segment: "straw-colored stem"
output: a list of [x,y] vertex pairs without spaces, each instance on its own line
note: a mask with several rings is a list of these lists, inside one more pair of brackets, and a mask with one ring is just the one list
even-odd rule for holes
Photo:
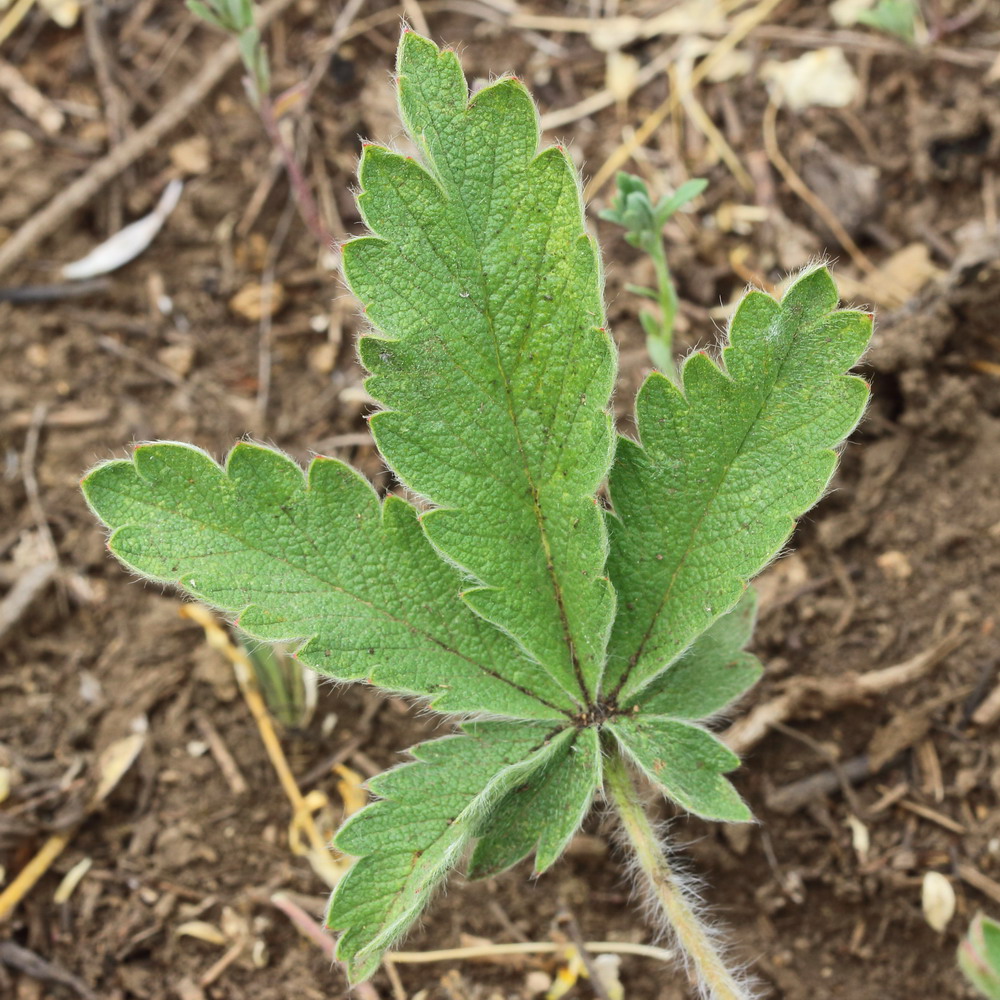
[[727,967],[709,933],[699,918],[678,881],[653,829],[626,764],[618,752],[613,750],[605,768],[606,787],[635,854],[638,865],[650,888],[653,898],[676,937],[677,942],[690,959],[701,987],[711,1000],[750,1000],[751,996]]

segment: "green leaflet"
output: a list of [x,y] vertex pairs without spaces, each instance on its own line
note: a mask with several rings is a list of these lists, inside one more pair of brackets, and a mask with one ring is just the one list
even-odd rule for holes
[[825,268],[805,273],[786,293],[780,305],[760,291],[746,295],[733,318],[721,369],[702,353],[691,355],[682,368],[682,390],[658,373],[648,377],[635,404],[641,444],[620,438],[609,487],[616,516],[610,523],[609,573],[618,594],[618,610],[609,647],[604,689],[630,700],[740,597],[748,581],[778,552],[792,531],[794,519],[820,499],[836,464],[835,448],[858,422],[867,400],[867,386],[861,379],[843,374],[858,361],[870,338],[871,316],[857,311],[837,310],[836,287]]
[[712,734],[696,726],[665,717],[641,715],[633,717],[622,717],[608,724],[607,729],[616,737],[626,756],[632,759],[655,785],[686,810],[708,819],[732,822],[749,821],[752,817],[749,809],[729,782],[723,775],[739,766],[739,758]]
[[469,878],[482,878],[496,874],[510,867],[534,851],[536,873],[542,873],[557,860],[589,811],[594,792],[600,786],[602,765],[599,737],[596,728],[586,728],[575,732],[530,778],[511,789],[482,823],[478,840],[469,865]]
[[458,597],[463,582],[459,573],[438,558],[423,536],[412,507],[392,495],[381,505],[368,482],[340,461],[317,457],[306,476],[294,462],[274,450],[244,443],[234,447],[223,470],[202,451],[187,445],[165,443],[137,447],[132,461],[115,461],[96,467],[83,482],[84,494],[99,517],[112,529],[110,550],[129,567],[153,579],[177,584],[193,596],[239,617],[240,628],[256,637],[271,640],[308,639],[297,655],[309,666],[342,680],[366,679],[384,688],[428,698],[439,711],[491,713],[518,718],[561,718],[573,703],[504,636],[464,607]]
[[749,689],[760,677],[763,667],[754,655],[742,650],[751,638],[756,615],[756,592],[749,587],[736,607],[715,621],[680,658],[658,676],[633,699],[622,706],[627,710],[638,704],[646,714],[696,721],[707,718],[717,713]]
[[561,687],[584,706],[597,687],[615,601],[603,571],[607,548],[604,520],[594,494],[609,470],[613,441],[607,409],[614,376],[613,351],[604,324],[596,248],[584,231],[578,179],[567,155],[556,147],[540,152],[536,108],[521,82],[503,78],[470,98],[457,56],[408,31],[401,41],[398,64],[400,107],[409,133],[422,150],[425,166],[377,145],[365,148],[360,168],[360,209],[373,234],[344,246],[345,276],[381,333],[361,340],[360,356],[371,373],[367,389],[386,408],[370,421],[379,448],[400,479],[439,507],[422,519],[431,541],[479,582],[464,597],[478,613],[513,636]]
[[959,966],[967,978],[987,1000],[1000,1000],[1000,924],[980,913],[974,918],[967,934],[959,946],[958,953]]
[[422,744],[412,749],[416,761],[383,774],[369,782],[372,791],[383,798],[365,808],[345,824],[335,839],[336,848],[360,858],[333,892],[327,919],[329,928],[342,931],[336,953],[345,964],[352,983],[368,978],[377,967],[385,950],[411,925],[455,863],[498,798],[564,752],[575,736],[572,729],[555,734],[550,727],[538,724],[481,723],[465,725],[463,735]]

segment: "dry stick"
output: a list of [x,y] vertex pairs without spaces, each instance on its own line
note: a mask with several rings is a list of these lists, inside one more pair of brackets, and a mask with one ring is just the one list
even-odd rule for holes
[[[697,99],[693,88],[686,83],[677,89],[681,95],[681,102],[683,109],[697,129],[701,132],[719,157],[726,165],[742,189],[747,192],[754,192],[755,184],[740,160],[738,155]],[[683,80],[689,79],[693,69],[689,60],[685,60]],[[676,85],[677,73],[671,71],[671,89]]]
[[300,217],[321,246],[328,247],[333,244],[333,237],[327,230],[321,218],[310,186],[303,173],[295,152],[286,142],[280,128],[269,96],[264,95],[259,98],[257,110],[259,118],[271,144],[278,152],[289,180]]
[[821,708],[826,711],[863,701],[870,697],[884,694],[929,672],[965,641],[961,628],[956,628],[932,646],[906,661],[892,666],[859,674],[853,672],[834,678],[797,677],[792,679],[784,692],[775,698],[756,707],[743,718],[732,725],[722,735],[724,742],[739,754],[745,753],[763,739],[775,723],[785,722],[804,712]]
[[0,45],[12,33],[33,5],[36,0],[19,0],[8,12],[0,22]]
[[383,960],[382,968],[389,979],[393,992],[394,1000],[408,1000],[408,996],[405,989],[398,971],[392,961],[388,959]]
[[30,510],[35,521],[38,532],[47,551],[46,557],[58,563],[59,559],[57,548],[40,498],[40,493],[34,469],[40,438],[41,430],[44,425],[48,407],[40,403],[35,406],[27,433],[21,462],[23,483]]
[[[336,961],[335,952],[336,948],[334,940],[308,913],[284,892],[277,892],[270,896],[270,902],[290,919],[301,934],[320,948],[329,961]],[[366,981],[353,986],[352,991],[360,1000],[380,1000],[379,995],[371,983]]]
[[[273,114],[269,99],[264,98],[258,110],[259,116],[277,154],[277,159],[284,168],[304,222],[324,249],[331,250],[335,242],[328,223],[317,207],[312,190],[304,175],[292,148],[286,143]],[[294,134],[303,119],[317,87],[326,76],[332,59],[346,39],[361,33],[354,21],[365,0],[347,0],[337,17],[322,51],[306,80],[292,116],[294,122],[292,147],[295,145]],[[237,233],[247,233],[260,211],[276,180],[280,171],[272,168],[269,175],[259,183],[237,227]]]
[[100,773],[101,763],[99,758],[96,788],[81,817],[69,827],[51,835],[39,850],[0,894],[0,923],[9,918],[20,903],[43,876],[71,841],[86,819],[113,790],[134,762],[142,748],[143,742],[139,737],[139,743],[133,743],[133,751],[127,765],[110,772]]
[[[595,114],[614,104],[617,98],[606,87],[569,107],[550,111],[540,116],[540,126],[543,131],[549,131]],[[673,51],[668,49],[656,56],[636,74],[632,95],[646,86],[667,69],[674,57]]]
[[61,966],[42,957],[12,941],[0,942],[0,964],[16,969],[32,979],[42,982],[57,984],[67,987],[84,1000],[98,1000],[97,994],[87,986],[85,982]]
[[[220,47],[202,69],[173,99],[142,126],[94,164],[19,228],[0,248],[0,274],[8,270],[39,242],[55,231],[70,214],[85,205],[106,183],[159,144],[165,135],[187,119],[188,115],[241,59],[237,40],[229,40]],[[271,0],[259,9],[257,25],[262,28],[292,4],[294,0]]]
[[[311,190],[305,182],[295,160],[296,170],[304,186],[301,190],[296,189],[280,218],[267,251],[267,256],[261,279],[261,314],[259,324],[258,351],[258,388],[256,402],[256,409],[260,432],[263,431],[270,399],[272,371],[272,326],[273,312],[272,307],[277,268],[277,261],[288,234],[293,216],[297,207],[301,216],[303,209],[301,199],[303,192],[308,192],[308,198],[317,224],[321,230],[326,231],[320,222]],[[327,235],[325,245],[330,246],[330,239]]]
[[417,31],[426,36],[430,35],[429,27],[425,16],[417,0],[402,0],[402,6],[406,15]]
[[557,917],[557,923],[564,927],[578,953],[587,973],[593,991],[599,1000],[612,1000],[607,987],[601,977],[600,971],[591,955],[586,948],[584,939],[576,920],[568,909],[564,909]]
[[[397,964],[426,964],[447,961],[499,958],[515,955],[554,954],[565,953],[567,945],[550,942],[520,942],[500,944],[488,944],[422,952],[388,952],[387,957]],[[678,956],[674,951],[655,946],[636,943],[601,941],[588,941],[582,946],[589,952],[595,954],[620,954],[647,957],[666,963],[673,963]]]
[[75,825],[68,830],[51,835],[42,847],[0,894],[0,923],[8,918],[20,902],[44,875],[52,864],[69,844],[79,827]]
[[[103,103],[108,130],[108,146],[111,151],[120,144],[125,134],[127,117],[120,90],[115,85],[111,68],[110,57],[102,32],[100,21],[101,14],[95,1],[84,6],[83,14],[85,39]],[[123,225],[123,204],[122,193],[119,187],[112,187],[107,224],[110,232],[117,232]]]
[[0,602],[0,640],[19,621],[36,597],[55,575],[59,564],[53,559],[49,559],[32,567],[21,575]]
[[805,183],[791,165],[780,149],[776,133],[777,104],[773,98],[767,104],[763,120],[763,137],[765,150],[772,163],[782,176],[790,188],[818,215],[841,245],[846,249],[854,262],[863,272],[869,273],[876,270],[876,266],[866,254],[861,250],[833,212]]
[[[587,185],[584,192],[585,200],[591,200],[615,173],[653,134],[656,130],[680,104],[682,93],[681,89],[673,89],[670,94],[643,122],[630,138],[616,148]],[[730,31],[697,66],[685,82],[685,89],[692,89],[702,82],[722,59],[735,49],[753,29],[763,22],[783,0],[762,0],[755,7],[738,17]]]
[[1000,718],[1000,685],[997,685],[981,704],[976,709],[972,716],[971,721],[978,726],[990,726]]
[[960,863],[957,867],[959,877],[964,881],[992,899],[995,903],[1000,904],[1000,883],[982,873],[970,863]]
[[694,965],[699,982],[705,986],[713,1000],[749,1000],[749,995],[726,966],[709,933],[694,910],[664,853],[642,805],[638,791],[619,752],[612,752],[605,765],[606,787],[633,849],[640,869],[646,878],[654,899],[681,947]]
[[206,714],[199,709],[193,713],[193,718],[196,725],[232,792],[236,795],[241,795],[247,793],[249,787],[236,761],[230,752],[218,730],[212,723]]
[[62,111],[46,96],[26,80],[18,69],[3,59],[0,59],[0,89],[7,97],[24,115],[32,120],[45,132],[50,135],[58,133],[64,125],[65,117]]
[[256,724],[267,754],[293,810],[293,829],[300,829],[304,831],[311,847],[310,860],[317,873],[332,887],[340,876],[326,842],[320,833],[307,803],[289,766],[266,705],[255,682],[252,665],[246,655],[232,641],[207,608],[196,604],[184,604],[179,610],[181,616],[190,619],[202,627],[209,645],[227,658],[233,667],[242,694]]

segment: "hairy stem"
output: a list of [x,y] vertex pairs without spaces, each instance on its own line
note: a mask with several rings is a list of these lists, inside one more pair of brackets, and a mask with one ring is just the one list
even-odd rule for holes
[[714,1000],[750,1000],[750,995],[727,967],[710,934],[691,905],[655,834],[624,760],[617,749],[613,749],[605,765],[606,787],[657,905],[674,933],[678,943],[692,963],[705,994]]

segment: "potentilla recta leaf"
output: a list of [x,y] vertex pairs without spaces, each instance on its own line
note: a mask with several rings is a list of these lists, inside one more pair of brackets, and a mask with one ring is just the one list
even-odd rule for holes
[[83,490],[94,511],[112,531],[109,549],[128,566],[147,577],[177,585],[195,597],[238,617],[242,630],[265,640],[304,640],[299,659],[319,671],[342,680],[365,679],[384,688],[428,699],[440,712],[487,713],[518,718],[565,718],[573,703],[561,688],[538,670],[509,639],[464,606],[459,597],[464,578],[436,555],[424,536],[412,507],[392,495],[382,505],[369,484],[351,468],[333,459],[315,458],[306,475],[292,460],[274,450],[242,442],[233,448],[223,469],[201,450],[183,444],[163,443],[136,447],[132,461],[113,461],[97,467],[84,479]]
[[326,925],[342,932],[336,954],[345,963],[352,983],[367,978],[375,971],[385,951],[411,925],[471,841],[485,816],[512,787],[525,783],[552,758],[560,757],[576,737],[573,729],[559,731],[540,724],[482,723],[465,725],[463,734],[419,745],[411,751],[417,760],[378,776],[368,784],[379,799],[351,818],[336,836],[335,847],[359,858],[337,887],[330,904]]
[[535,851],[535,871],[541,874],[557,860],[589,811],[593,796],[601,783],[601,752],[599,736],[595,728],[579,729],[529,778],[510,790],[496,805],[483,821],[467,873],[470,878],[482,878],[500,873]]
[[612,503],[610,575],[618,594],[618,611],[609,648],[604,690],[624,700],[642,701],[640,691],[739,599],[749,580],[783,547],[798,517],[821,497],[837,463],[834,449],[858,423],[868,398],[864,380],[844,373],[858,361],[871,335],[871,315],[837,308],[837,289],[825,268],[804,275],[789,288],[780,304],[764,293],[751,292],[743,299],[732,321],[721,367],[701,352],[690,356],[683,366],[681,387],[655,372],[643,384],[636,406],[640,443],[621,438],[609,483]]
[[607,547],[603,513],[594,494],[608,471],[613,443],[608,405],[614,377],[614,354],[604,323],[597,249],[584,230],[580,190],[575,170],[562,148],[539,149],[537,112],[523,84],[507,77],[479,90],[471,100],[457,56],[412,33],[403,35],[398,60],[400,106],[407,129],[422,153],[423,164],[376,145],[366,147],[361,161],[359,207],[372,234],[344,245],[344,275],[380,332],[361,339],[360,354],[371,374],[366,388],[386,408],[370,421],[378,447],[400,479],[438,507],[422,519],[432,543],[476,580],[464,597],[478,613],[510,634],[583,709],[593,696],[602,667],[615,602],[604,572]]
[[635,698],[624,704],[623,709],[630,711],[637,707],[648,714],[695,721],[705,719],[718,713],[748,690],[760,678],[763,668],[757,657],[742,648],[750,641],[755,621],[757,604],[755,591],[751,586],[732,610],[719,618],[673,663],[649,683]]
[[608,724],[608,730],[613,734],[624,752],[666,796],[688,811],[706,819],[744,823],[752,818],[750,811],[724,774],[739,767],[740,759],[715,736],[702,728],[670,718],[640,714],[633,717],[621,717]]

